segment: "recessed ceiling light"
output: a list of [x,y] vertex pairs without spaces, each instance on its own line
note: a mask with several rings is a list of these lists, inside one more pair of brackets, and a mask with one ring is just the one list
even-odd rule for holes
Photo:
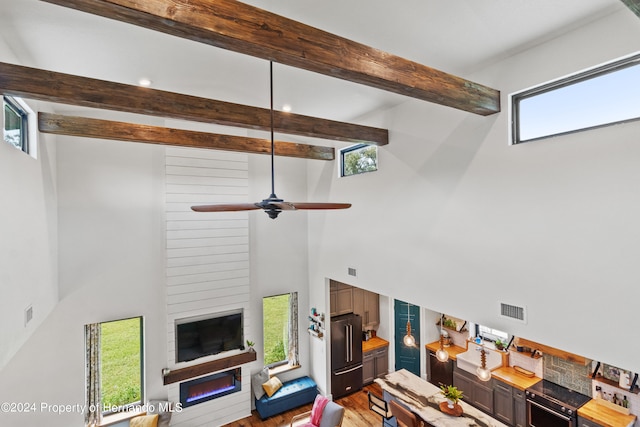
[[140,86],[147,87],[151,85],[151,80],[147,78],[141,78],[138,82]]
[[284,104],[282,108],[282,111],[286,112],[290,112],[292,108],[291,109],[291,105],[287,104]]

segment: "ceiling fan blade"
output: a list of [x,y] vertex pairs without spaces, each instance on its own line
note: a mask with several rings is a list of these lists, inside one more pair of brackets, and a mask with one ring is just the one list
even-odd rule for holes
[[295,209],[302,210],[319,210],[342,209],[346,209],[352,206],[350,203],[335,203],[325,202],[327,203],[319,202],[284,202],[290,205]]
[[197,212],[216,212],[239,211],[256,210],[262,208],[254,203],[239,203],[237,204],[224,204],[208,205],[192,206],[191,209]]
[[281,201],[277,202],[269,202],[269,207],[281,210],[295,210],[297,209],[292,203],[284,201]]

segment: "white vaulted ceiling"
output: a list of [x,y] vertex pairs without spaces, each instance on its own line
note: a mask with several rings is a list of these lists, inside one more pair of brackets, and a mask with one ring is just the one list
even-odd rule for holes
[[[431,0],[404,0],[397,2],[378,0],[252,0],[247,3],[347,38],[465,78],[482,67],[567,31],[589,21],[625,8],[620,0],[463,0],[453,1]],[[37,0],[0,0],[0,33],[22,65],[131,84],[143,77],[151,78],[154,88],[256,106],[269,107],[268,61],[186,40]],[[402,102],[407,99],[398,95],[302,70],[276,64],[274,71],[275,107],[289,102],[296,113],[350,122],[368,112]]]

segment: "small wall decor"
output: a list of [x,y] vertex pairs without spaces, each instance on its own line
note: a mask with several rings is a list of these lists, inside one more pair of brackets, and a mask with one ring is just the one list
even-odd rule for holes
[[325,317],[324,313],[318,312],[315,307],[312,307],[310,311],[309,321],[310,321],[308,329],[309,333],[313,336],[315,336],[321,339],[323,338],[325,330]]

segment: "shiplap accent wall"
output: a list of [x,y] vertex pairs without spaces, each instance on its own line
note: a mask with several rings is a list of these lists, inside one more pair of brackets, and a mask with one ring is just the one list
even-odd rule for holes
[[[175,369],[219,358],[224,355],[205,357],[192,362],[175,363],[175,320],[244,308],[245,337],[251,321],[251,314],[249,310],[250,293],[249,262],[249,226],[247,213],[199,213],[191,211],[191,205],[231,202],[248,202],[248,154],[166,147],[166,274],[168,337],[167,367]],[[250,371],[247,366],[242,366],[242,391],[184,409],[181,413],[173,413],[171,425],[189,427],[205,426],[210,427],[219,426],[251,414]],[[179,383],[168,385],[168,396],[170,401],[179,402]],[[225,352],[224,357],[239,352]]]

